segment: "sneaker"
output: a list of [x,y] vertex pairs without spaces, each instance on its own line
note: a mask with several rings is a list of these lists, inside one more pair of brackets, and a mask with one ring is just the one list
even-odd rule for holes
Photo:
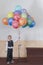
[[11,62],[12,63],[14,63],[13,59]]
[[7,62],[7,64],[10,64],[10,62]]

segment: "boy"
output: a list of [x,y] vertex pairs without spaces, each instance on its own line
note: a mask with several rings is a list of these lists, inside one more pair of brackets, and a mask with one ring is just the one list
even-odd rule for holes
[[8,35],[8,40],[6,44],[6,48],[7,54],[7,64],[13,63],[14,62],[13,59],[13,43],[12,36],[10,35]]

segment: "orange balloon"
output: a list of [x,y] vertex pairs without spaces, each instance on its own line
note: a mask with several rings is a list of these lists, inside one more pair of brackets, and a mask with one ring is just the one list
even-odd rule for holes
[[22,26],[27,24],[27,19],[25,18],[20,18],[19,22],[20,26]]
[[4,25],[8,25],[8,19],[6,17],[2,19],[2,21]]
[[31,17],[32,20],[34,20],[34,17]]

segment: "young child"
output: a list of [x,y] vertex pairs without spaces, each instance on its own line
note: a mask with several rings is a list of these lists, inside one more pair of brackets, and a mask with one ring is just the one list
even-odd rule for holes
[[6,48],[7,54],[7,64],[13,63],[14,62],[13,59],[13,43],[12,36],[10,35],[8,35],[8,40],[6,44]]

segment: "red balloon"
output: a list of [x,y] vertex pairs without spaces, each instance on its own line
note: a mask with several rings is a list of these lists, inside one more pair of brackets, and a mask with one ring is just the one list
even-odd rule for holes
[[14,14],[14,20],[17,20],[19,23],[20,15],[18,14]]
[[19,26],[19,24],[15,19],[12,24],[13,28],[18,28]]

